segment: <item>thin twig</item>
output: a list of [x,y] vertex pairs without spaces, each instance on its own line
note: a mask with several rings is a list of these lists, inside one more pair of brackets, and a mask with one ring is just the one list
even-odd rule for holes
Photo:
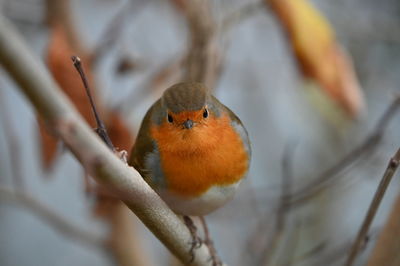
[[107,133],[106,128],[102,120],[101,120],[97,110],[92,96],[90,90],[89,83],[88,85],[87,79],[82,66],[80,58],[76,56],[72,56],[71,58],[74,66],[80,75],[81,78],[88,97],[96,120],[97,126],[95,130],[96,132],[100,137],[113,152],[117,151],[116,150],[110,139],[108,134]]
[[[106,217],[106,219],[109,223],[111,231],[110,232],[108,242],[114,256],[119,265],[123,266],[134,265],[149,265],[149,262],[135,239],[135,229],[131,219],[132,219],[132,215],[129,209],[120,201],[113,198],[112,202],[108,209],[111,214]],[[81,64],[81,60],[77,57],[73,55],[72,59],[75,67],[78,71],[81,77],[87,93],[94,114],[97,122],[97,127],[96,132],[99,136],[113,152],[116,152],[115,147],[110,138],[107,132],[103,122],[100,118],[97,111],[92,97],[90,91],[84,71]],[[124,151],[117,153],[124,163],[126,163],[126,152]],[[85,174],[85,179],[88,181],[89,176]]]
[[349,256],[345,265],[349,266],[353,265],[354,262],[360,249],[364,244],[371,224],[373,220],[378,209],[382,199],[400,163],[400,147],[395,154],[390,160],[383,176],[372,201],[365,217],[362,225],[359,231],[356,239],[350,251]]
[[122,111],[123,113],[130,114],[135,107],[149,94],[161,95],[164,90],[181,79],[181,69],[183,58],[174,56],[174,58],[172,58],[155,70],[153,74],[147,79],[142,82],[134,88],[132,88],[131,92],[124,98],[123,102],[118,105],[118,109]]
[[185,59],[183,80],[201,82],[210,88],[213,88],[216,83],[221,65],[221,58],[216,41],[216,29],[217,27],[212,14],[211,5],[209,0],[193,0],[186,2],[186,8],[184,9],[189,29],[189,45]]
[[76,53],[82,54],[88,54],[88,49],[82,41],[79,30],[76,26],[77,20],[75,16],[76,14],[72,12],[71,0],[45,0],[46,15],[46,19],[50,27],[53,28],[57,25],[61,26],[65,34],[66,40]]
[[289,204],[293,206],[297,206],[308,201],[310,199],[325,188],[333,178],[366,155],[370,155],[381,141],[387,127],[400,108],[400,96],[397,96],[386,110],[378,121],[372,133],[358,146],[341,159],[335,164],[324,171],[302,188],[293,194]]
[[295,255],[301,239],[301,231],[303,224],[304,226],[304,221],[300,219],[295,223],[294,230],[294,232],[288,243],[289,243],[289,247],[284,247],[286,248],[285,257],[284,256],[285,261],[281,265],[287,266],[291,266],[293,263],[294,257]]
[[133,5],[133,1],[127,1],[114,16],[111,21],[106,27],[102,34],[102,36],[98,39],[100,40],[96,47],[93,50],[91,57],[91,62],[96,65],[100,58],[101,59],[106,51],[110,50],[110,48],[117,40],[118,42],[119,37],[122,32],[123,25],[128,14],[131,15],[131,10]]
[[209,231],[208,226],[204,217],[205,216],[199,216],[204,232],[205,239],[204,242],[207,246],[209,249],[211,255],[211,259],[213,263],[213,266],[222,266],[222,264],[221,260],[218,256],[217,251],[214,246],[214,244],[212,240],[211,235]]
[[[296,257],[293,261],[294,265],[303,264],[311,264],[328,266],[329,265],[338,265],[339,261],[341,261],[347,255],[348,251],[351,247],[353,242],[353,238],[345,241],[332,247],[329,247],[330,240],[327,240],[319,243],[310,250]],[[370,237],[371,241],[375,240],[377,238],[377,234],[381,228],[377,227],[371,229]],[[313,263],[310,262],[312,259]]]
[[141,241],[138,237],[137,227],[139,225],[131,211],[119,200],[113,200],[107,208],[107,213],[105,217],[110,225],[110,231],[107,242],[116,260],[116,264],[119,266],[131,266],[136,265],[138,266],[143,265],[147,266],[154,265],[151,260],[151,258],[143,248]]
[[231,29],[239,23],[251,17],[258,12],[263,11],[264,11],[264,5],[263,1],[256,1],[258,2],[253,2],[247,3],[225,16],[222,20],[220,28],[220,32],[223,34]]
[[400,236],[400,194],[399,192],[393,204],[384,226],[379,232],[379,236],[374,245],[375,245],[368,259],[367,266],[396,266],[400,265],[400,255],[399,251],[400,241],[399,234]]
[[283,153],[282,160],[282,171],[281,194],[278,209],[276,214],[275,227],[271,239],[268,243],[263,251],[262,265],[269,265],[274,254],[275,254],[276,250],[284,232],[286,224],[286,220],[290,207],[286,202],[290,201],[291,189],[293,178],[293,158],[296,145],[292,143],[288,143],[285,148]]
[[7,142],[8,145],[10,166],[12,179],[15,189],[25,190],[25,183],[22,172],[21,161],[23,160],[20,154],[20,147],[15,130],[11,121],[11,117],[8,111],[9,110],[4,96],[0,90],[0,115],[3,121],[4,127],[3,127]]
[[[329,242],[325,240],[325,241],[318,242],[308,250],[307,250],[302,254],[298,257],[293,258],[291,261],[295,265],[299,264],[299,262],[306,262],[311,259],[318,256],[318,257],[322,255],[320,254],[325,250],[328,243],[326,242]],[[325,264],[322,265],[326,266]]]
[[293,179],[293,158],[295,150],[297,146],[297,143],[289,143],[285,148],[282,160],[282,175],[281,194],[280,201],[277,218],[277,222],[278,228],[282,230],[285,225],[285,220],[287,213],[290,209],[286,203],[290,201],[291,195],[291,191]]
[[91,64],[97,64],[101,60],[106,52],[110,50],[110,49],[117,41],[121,39],[121,35],[123,32],[124,24],[127,18],[132,18],[136,17],[135,15],[141,11],[143,7],[143,5],[147,3],[146,1],[136,4],[132,1],[128,0],[125,4],[123,4],[113,17],[104,30],[99,39],[100,41],[94,49],[91,55]]
[[106,243],[105,238],[88,231],[83,230],[75,225],[69,222],[63,217],[47,206],[43,203],[39,201],[34,197],[25,192],[14,190],[4,187],[0,187],[0,200],[7,201],[19,204],[27,209],[67,237],[77,240],[82,243],[88,245],[92,246],[96,246],[100,248],[106,248]]
[[[143,179],[137,171],[125,164],[96,136],[46,70],[41,60],[34,55],[15,28],[4,16],[0,16],[0,62],[18,85],[18,89],[25,94],[36,110],[53,129],[91,176],[122,200],[168,249],[184,263],[188,263],[190,259],[189,253],[191,236],[189,230],[177,216]],[[203,246],[195,250],[195,259],[191,265],[196,266],[210,265],[208,259],[210,255],[207,249]]]
[[75,239],[84,244],[105,248],[105,238],[96,235],[81,229],[71,223],[66,219],[61,216],[29,194],[26,191],[24,179],[21,170],[22,170],[21,163],[20,149],[13,126],[9,118],[10,118],[7,107],[7,103],[0,91],[0,104],[2,119],[4,123],[4,130],[9,143],[10,161],[12,172],[11,176],[14,182],[14,191],[5,187],[0,187],[0,199],[17,203],[21,205],[46,222],[61,233],[70,238]]

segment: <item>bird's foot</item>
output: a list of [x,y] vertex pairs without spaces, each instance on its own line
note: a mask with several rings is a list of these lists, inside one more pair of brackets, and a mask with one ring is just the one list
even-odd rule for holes
[[183,216],[184,222],[185,224],[188,228],[190,232],[192,239],[191,243],[191,247],[189,251],[191,258],[190,263],[193,262],[195,257],[194,250],[201,247],[203,240],[198,236],[197,232],[197,228],[190,217],[188,216]]
[[204,244],[208,247],[211,257],[210,256],[210,261],[212,261],[212,265],[215,266],[221,266],[223,265],[222,262],[218,256],[217,252],[214,246],[213,242],[210,238],[206,236],[206,238],[204,242]]
[[202,223],[205,235],[205,237],[204,244],[208,247],[210,254],[210,261],[212,261],[212,265],[215,266],[221,266],[223,265],[221,260],[218,256],[217,252],[215,248],[209,232],[207,224],[204,218],[204,217],[201,216],[200,219],[201,223]]

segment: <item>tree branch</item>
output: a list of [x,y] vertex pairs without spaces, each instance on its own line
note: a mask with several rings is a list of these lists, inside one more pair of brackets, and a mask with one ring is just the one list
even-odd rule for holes
[[275,220],[275,227],[271,237],[265,248],[262,253],[263,256],[262,261],[262,265],[270,265],[272,260],[275,255],[277,249],[284,233],[285,232],[287,215],[290,210],[290,206],[286,203],[290,201],[291,190],[293,178],[293,158],[296,144],[291,142],[286,144],[282,158],[281,168],[282,170],[281,193],[279,201],[276,215]]
[[108,209],[107,220],[110,225],[111,232],[109,234],[108,241],[107,241],[116,260],[118,266],[125,266],[144,265],[149,266],[154,265],[147,253],[144,249],[142,244],[143,244],[138,236],[138,222],[130,210],[120,201],[112,202]]
[[72,56],[71,59],[73,62],[74,67],[75,67],[79,74],[81,78],[88,98],[97,124],[96,132],[99,136],[106,144],[110,149],[111,151],[115,152],[116,150],[108,134],[105,126],[103,122],[100,118],[99,113],[94,102],[88,82],[84,71],[81,62],[80,58],[76,56]]
[[216,42],[216,24],[215,24],[209,0],[194,0],[185,2],[186,8],[184,9],[189,29],[189,45],[184,64],[184,71],[183,80],[201,82],[211,88],[214,88],[219,72],[221,65],[221,59]]
[[102,248],[106,248],[106,243],[105,238],[99,236],[95,234],[85,231],[72,224],[51,209],[47,206],[42,203],[32,196],[25,192],[21,192],[17,190],[12,190],[5,187],[0,187],[0,200],[12,202],[17,203],[29,210],[37,216],[41,218],[67,237],[75,239],[84,244],[96,246]]
[[56,25],[62,25],[65,31],[66,37],[68,41],[77,54],[78,51],[80,55],[84,54],[88,54],[86,46],[82,43],[79,34],[75,25],[76,21],[75,14],[72,13],[71,8],[71,0],[45,0],[46,14],[46,19],[50,27]]
[[367,266],[379,266],[383,265],[388,266],[396,266],[400,265],[400,254],[399,250],[400,244],[400,237],[399,239],[400,231],[400,194],[398,194],[397,198],[392,208],[391,212],[387,221],[375,244],[374,248],[369,259]]
[[396,96],[396,97],[380,118],[377,123],[374,129],[365,140],[337,162],[337,163],[322,172],[318,176],[292,195],[289,204],[293,206],[297,206],[306,202],[315,195],[324,189],[333,180],[335,176],[343,171],[358,161],[364,156],[371,154],[373,151],[381,141],[384,135],[386,129],[392,119],[400,109],[400,96]]
[[22,174],[22,168],[20,164],[21,157],[20,154],[20,147],[15,130],[11,122],[8,110],[9,110],[3,94],[0,91],[0,120],[2,118],[4,127],[3,126],[4,133],[6,137],[9,153],[9,159],[12,179],[15,189],[25,190],[25,181]]
[[[90,174],[101,184],[105,186],[126,204],[167,248],[184,263],[190,262],[191,257],[189,253],[191,236],[189,231],[182,221],[177,217],[134,169],[121,162],[92,131],[74,108],[72,104],[61,91],[55,82],[50,76],[39,59],[32,55],[26,44],[22,41],[22,37],[16,33],[15,28],[1,15],[0,20],[0,61],[17,83],[22,91],[28,98],[36,109],[54,130],[84,167],[86,171]],[[204,245],[195,251],[195,258],[192,265],[210,265],[208,249]]]
[[359,251],[365,242],[371,224],[373,220],[378,209],[382,199],[400,163],[400,147],[394,156],[390,160],[383,176],[372,201],[365,217],[362,225],[359,231],[356,239],[350,251],[347,261],[345,265],[349,266],[353,265]]
[[264,6],[265,6],[264,2],[260,1],[256,1],[258,2],[253,2],[247,3],[235,10],[226,15],[222,20],[220,30],[221,33],[225,33],[231,29],[238,24],[245,20],[254,16],[257,12],[264,11]]

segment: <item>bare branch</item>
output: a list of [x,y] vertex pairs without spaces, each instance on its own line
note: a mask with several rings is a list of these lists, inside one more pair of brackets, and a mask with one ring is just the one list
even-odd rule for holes
[[38,200],[32,196],[25,192],[14,191],[5,187],[0,187],[0,200],[19,204],[20,205],[28,210],[49,224],[58,231],[67,237],[74,239],[84,244],[89,245],[96,246],[100,248],[105,248],[106,246],[105,238],[87,231],[81,229],[67,221],[66,219]]
[[221,33],[224,33],[228,31],[241,22],[252,16],[258,12],[263,11],[264,11],[265,7],[265,4],[261,1],[256,1],[258,2],[253,2],[247,3],[236,10],[235,10],[227,15],[222,19],[222,21],[220,29]]
[[285,148],[282,158],[282,171],[281,194],[278,209],[276,214],[275,227],[272,236],[270,240],[267,244],[265,249],[263,253],[262,265],[269,265],[271,260],[274,255],[280,241],[281,241],[286,225],[286,221],[287,215],[291,207],[286,203],[290,201],[291,188],[293,177],[293,170],[292,168],[294,151],[296,147],[296,145],[292,143],[288,143]]
[[20,164],[22,159],[20,155],[20,147],[19,143],[17,139],[17,135],[11,122],[11,118],[8,111],[8,107],[4,97],[0,90],[0,115],[3,121],[4,127],[3,127],[5,135],[7,140],[9,155],[10,166],[12,173],[11,174],[15,189],[25,190],[25,184],[24,179],[22,173],[22,168]]
[[[21,36],[17,34],[14,28],[2,15],[0,21],[0,60],[3,66],[19,85],[21,90],[28,98],[36,109],[54,130],[90,174],[101,184],[108,188],[130,208],[166,247],[184,263],[191,261],[189,252],[191,236],[188,229],[183,223],[168,207],[143,179],[137,171],[121,162],[91,130],[45,69],[40,60],[33,56]],[[206,247],[203,246],[195,250],[195,258],[192,265],[210,265],[210,255]]]
[[100,40],[96,47],[93,50],[91,57],[93,63],[96,64],[110,48],[114,43],[118,41],[120,36],[122,32],[123,25],[128,15],[132,17],[133,5],[132,1],[127,1],[114,16],[103,32],[101,37],[98,39]]
[[168,87],[177,82],[181,79],[181,74],[182,58],[173,58],[163,65],[158,68],[153,75],[151,75],[149,79],[147,79],[143,82],[131,90],[131,92],[127,95],[122,103],[118,107],[125,113],[130,114],[135,106],[137,106],[142,99],[146,96],[150,94],[159,94]]
[[65,31],[66,35],[68,41],[75,51],[75,52],[79,52],[80,55],[88,53],[85,46],[82,42],[76,27],[75,26],[76,20],[75,15],[71,11],[71,0],[45,0],[46,7],[46,11],[47,21],[50,26],[62,25]]
[[290,204],[294,206],[299,205],[306,202],[315,195],[327,187],[332,180],[340,173],[358,161],[365,156],[370,155],[382,140],[386,129],[390,122],[400,109],[400,96],[397,96],[386,110],[378,121],[372,133],[358,146],[341,159],[335,164],[324,171],[302,188],[293,194]]
[[[333,265],[338,265],[340,261],[342,261],[346,256],[353,243],[353,238],[349,239],[341,243],[331,247],[329,247],[331,241],[327,240],[319,243],[310,250],[299,256],[294,259],[293,263],[295,265],[308,263],[309,265],[312,259],[314,265],[322,265],[326,266]],[[373,241],[377,236],[377,232],[381,230],[378,228],[372,228],[370,232],[370,240]]]
[[213,88],[218,76],[218,70],[221,64],[221,56],[218,54],[216,40],[216,25],[213,17],[209,0],[194,0],[185,2],[186,7],[184,10],[186,13],[187,22],[189,27],[189,35],[190,41],[187,55],[185,61],[184,74],[183,79],[189,81],[194,81],[201,82],[207,85],[208,87]]
[[284,260],[282,264],[286,266],[289,266],[293,264],[294,256],[296,253],[300,243],[301,237],[301,228],[303,227],[304,223],[305,222],[300,219],[299,220],[295,222],[294,228],[294,232],[292,234],[288,243],[288,246],[285,247],[286,249]]
[[349,266],[353,265],[354,262],[360,249],[364,244],[367,238],[368,231],[378,209],[382,199],[400,163],[400,147],[394,156],[390,160],[383,176],[372,201],[362,225],[359,231],[356,239],[350,251],[349,256],[345,265]]
[[84,71],[81,62],[80,58],[76,56],[72,56],[71,58],[74,66],[78,72],[81,78],[92,108],[93,113],[95,117],[97,126],[96,131],[96,132],[100,137],[113,152],[117,151],[116,150],[108,134],[105,126],[102,120],[101,120],[95,104],[93,98],[91,94],[90,88]]
[[93,65],[97,64],[110,49],[113,46],[120,40],[123,32],[124,25],[127,19],[136,16],[143,8],[146,2],[142,2],[136,3],[130,0],[125,2],[119,9],[105,28],[99,39],[98,44],[94,47],[90,57]]
[[150,258],[143,248],[142,244],[138,238],[138,233],[136,228],[138,224],[132,213],[122,202],[118,201],[117,202],[113,202],[109,208],[109,212],[107,216],[107,221],[110,225],[111,232],[109,234],[108,243],[119,266],[145,265],[148,266],[152,265]]
[[383,229],[380,233],[378,239],[372,252],[367,265],[370,266],[396,266],[400,265],[400,251],[399,253],[400,239],[399,237],[400,233],[400,194],[398,194],[386,223]]

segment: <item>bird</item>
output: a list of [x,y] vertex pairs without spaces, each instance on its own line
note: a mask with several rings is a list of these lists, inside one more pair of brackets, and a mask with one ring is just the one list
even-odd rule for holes
[[185,217],[192,216],[202,217],[216,210],[232,199],[240,183],[247,175],[249,169],[251,154],[250,142],[247,131],[239,118],[227,107],[218,100],[204,84],[197,82],[181,82],[166,89],[161,97],[149,109],[143,119],[134,145],[131,151],[128,164],[134,167],[175,213]]

